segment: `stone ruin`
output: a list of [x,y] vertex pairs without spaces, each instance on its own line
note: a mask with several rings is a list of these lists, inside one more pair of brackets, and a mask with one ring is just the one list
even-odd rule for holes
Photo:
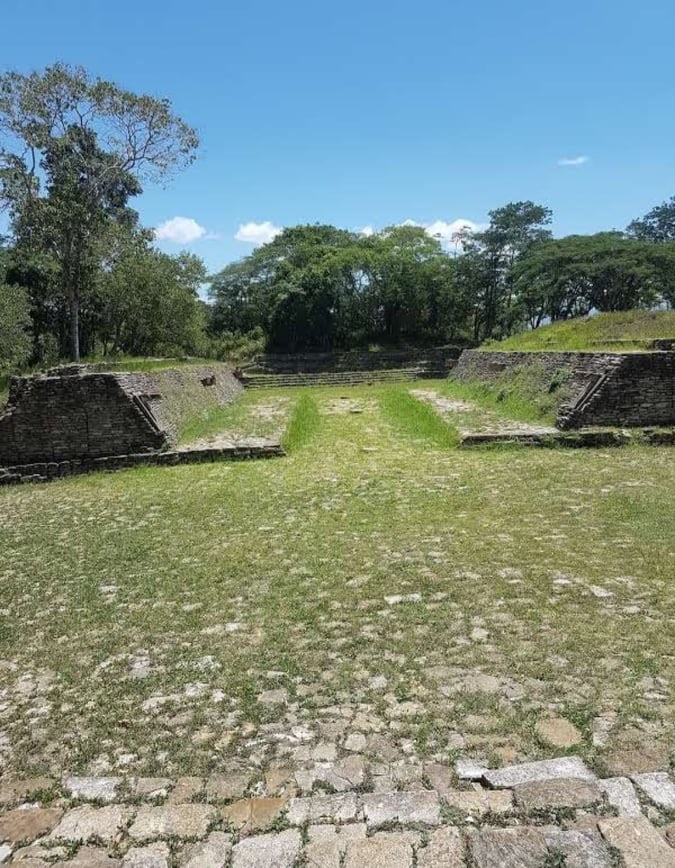
[[117,372],[86,365],[75,365],[57,368],[35,376],[11,378],[8,405],[0,416],[0,468],[41,468],[32,474],[52,476],[91,468],[93,463],[122,456],[150,456],[167,452],[176,445],[182,425],[189,419],[214,407],[230,404],[244,388],[225,364],[199,365],[184,365],[145,372]]

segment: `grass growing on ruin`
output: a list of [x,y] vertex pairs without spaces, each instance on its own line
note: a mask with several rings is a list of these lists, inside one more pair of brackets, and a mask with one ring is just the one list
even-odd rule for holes
[[293,452],[305,446],[319,430],[320,424],[320,418],[317,403],[313,396],[307,392],[303,392],[296,403],[282,441],[282,445],[287,452]]
[[449,448],[459,445],[459,431],[445,422],[433,408],[413,397],[407,389],[397,386],[384,389],[381,398],[381,406],[384,416],[397,432],[418,442],[431,444],[441,448]]
[[572,319],[555,323],[512,336],[502,341],[493,341],[483,345],[482,350],[543,351],[621,350],[644,349],[655,339],[675,339],[675,311],[652,311],[632,310]]
[[[675,738],[675,659],[672,646],[672,614],[675,609],[675,466],[672,450],[643,447],[609,450],[453,450],[407,434],[392,424],[386,410],[387,386],[247,392],[251,420],[281,398],[304,408],[288,457],[269,461],[144,468],[0,490],[0,760],[5,774],[53,771],[173,776],[219,769],[236,758],[253,768],[304,763],[319,742],[345,756],[344,737],[362,731],[368,757],[383,762],[461,755],[495,763],[540,758],[561,753],[537,738],[536,721],[555,713],[577,724],[583,741],[572,749],[599,767],[610,766],[631,743],[665,769]],[[605,745],[592,739],[597,720],[606,723]]]
[[185,423],[179,433],[179,441],[184,444],[200,440],[208,440],[222,434],[231,433],[243,437],[247,436],[280,439],[286,424],[289,411],[295,401],[292,396],[268,390],[247,391],[232,403],[224,407],[216,406],[210,407],[207,412],[194,416]]
[[493,383],[463,382],[450,379],[443,382],[438,389],[442,394],[461,400],[470,401],[487,408],[504,418],[540,424],[554,425],[558,407],[565,394],[564,379],[552,389],[543,387],[534,370],[522,369],[505,372],[501,379]]

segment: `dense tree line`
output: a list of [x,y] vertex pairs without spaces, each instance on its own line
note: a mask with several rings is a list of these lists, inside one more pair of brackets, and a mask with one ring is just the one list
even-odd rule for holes
[[466,340],[478,342],[551,321],[598,311],[675,304],[675,196],[621,231],[553,238],[550,209],[529,201],[510,203],[489,213],[489,224],[479,231],[459,233],[455,256],[420,226],[391,226],[368,236],[325,225],[295,226],[210,278],[210,305],[200,301],[198,291],[208,279],[202,261],[187,252],[173,257],[159,251],[131,205],[147,182],[163,178],[190,163],[198,143],[196,133],[172,113],[169,101],[140,96],[90,76],[84,70],[58,64],[38,73],[0,75],[0,205],[9,216],[10,236],[0,240],[0,372],[95,354],[231,356],[254,349],[289,351]]
[[490,212],[490,222],[482,231],[462,233],[457,239],[461,252],[451,257],[438,239],[429,236],[421,226],[391,226],[369,237],[328,226],[298,226],[286,230],[246,258],[228,266],[212,279],[209,327],[214,334],[262,333],[268,348],[283,351],[342,348],[372,343],[435,342],[462,339],[479,342],[545,323],[598,311],[610,311],[675,304],[675,197],[629,225],[625,232],[615,231],[554,239],[550,230],[551,210],[531,202],[515,202]]

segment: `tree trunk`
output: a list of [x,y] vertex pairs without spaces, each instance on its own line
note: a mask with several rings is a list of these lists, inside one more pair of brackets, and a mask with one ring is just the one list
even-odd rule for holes
[[79,297],[76,293],[71,300],[70,305],[70,328],[71,360],[74,362],[80,362],[79,318],[80,308]]

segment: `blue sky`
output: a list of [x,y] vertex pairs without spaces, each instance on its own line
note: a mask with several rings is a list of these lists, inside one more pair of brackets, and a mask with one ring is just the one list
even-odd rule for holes
[[[619,227],[675,193],[675,4],[670,0],[564,0],[429,0],[425,3],[373,0],[284,0],[190,0],[32,0],[4,0],[0,14],[0,68],[27,71],[60,60],[81,65],[132,90],[170,98],[177,112],[201,132],[199,160],[165,189],[148,188],[137,204],[145,224],[158,227],[180,217],[192,222],[164,225],[162,248],[175,253],[185,246],[203,257],[211,271],[250,252],[253,240],[267,238],[279,226],[319,221],[357,229],[413,220],[443,233],[459,218],[482,224],[489,209],[517,199],[531,199],[554,208],[556,235]],[[177,240],[202,233],[186,245]]]

